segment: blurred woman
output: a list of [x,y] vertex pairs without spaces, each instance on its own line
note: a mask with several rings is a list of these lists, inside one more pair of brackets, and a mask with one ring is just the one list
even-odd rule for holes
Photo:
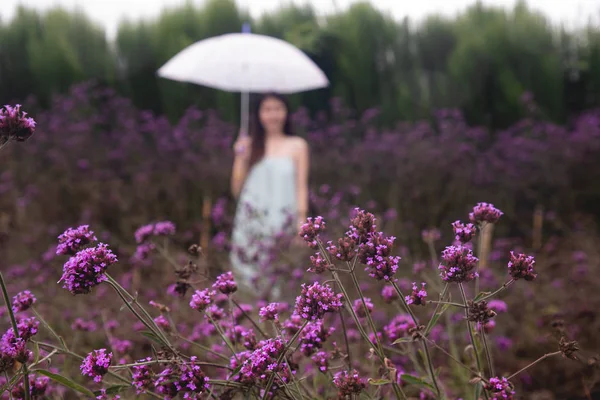
[[234,145],[235,155],[231,184],[232,193],[238,200],[232,235],[231,263],[238,282],[251,287],[254,280],[268,264],[272,263],[273,247],[278,237],[297,234],[307,217],[308,201],[309,148],[305,140],[293,135],[288,102],[284,97],[275,93],[269,93],[262,96],[257,103],[252,116],[252,124],[249,137],[242,132]]

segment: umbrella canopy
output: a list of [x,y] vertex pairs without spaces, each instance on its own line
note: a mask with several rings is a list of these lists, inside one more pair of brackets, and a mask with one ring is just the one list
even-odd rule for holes
[[230,33],[199,41],[182,50],[158,70],[158,75],[172,80],[190,82],[230,92],[263,92],[274,91],[287,94],[326,87],[329,83],[327,77],[311,59],[299,49],[282,40],[264,35],[245,33]]

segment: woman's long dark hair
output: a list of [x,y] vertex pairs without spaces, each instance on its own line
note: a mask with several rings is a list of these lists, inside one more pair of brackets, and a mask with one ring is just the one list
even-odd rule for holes
[[286,97],[280,94],[273,92],[263,94],[256,102],[251,117],[250,137],[252,138],[252,142],[250,158],[249,162],[250,168],[264,157],[265,151],[265,130],[260,120],[260,109],[263,102],[269,98],[275,98],[283,103],[287,113],[283,128],[283,134],[290,136],[294,134],[291,121],[291,115],[289,103]]
[[[269,98],[275,98],[283,103],[287,113],[283,128],[283,133],[288,136],[292,136],[295,134],[292,125],[290,106],[286,97],[276,92],[269,92],[261,95],[255,103],[252,112],[250,124],[250,136],[252,140],[251,152],[249,162],[249,168],[251,168],[265,156],[265,130],[260,120],[260,109],[263,102]],[[317,216],[318,212],[309,194],[308,209],[309,216]]]

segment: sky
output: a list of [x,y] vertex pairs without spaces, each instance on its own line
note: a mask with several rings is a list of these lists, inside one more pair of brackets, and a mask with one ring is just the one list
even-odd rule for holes
[[[185,0],[0,0],[4,5],[0,10],[0,17],[5,21],[11,19],[18,5],[22,4],[42,10],[58,5],[71,9],[78,7],[84,10],[89,17],[106,27],[108,38],[114,38],[120,20],[124,18],[134,20],[157,17],[165,7],[169,8],[185,3]],[[591,17],[594,21],[600,21],[600,0],[528,0],[528,4],[533,8],[543,12],[555,23],[563,23],[569,27],[585,25]],[[452,15],[463,10],[476,1],[474,0],[370,0],[380,10],[389,12],[399,20],[407,16],[417,21],[430,14],[437,13]],[[340,9],[346,8],[357,0],[236,0],[241,7],[248,9],[253,16],[258,16],[267,11],[278,8],[282,4],[289,3],[304,4],[311,3],[319,13],[325,14]],[[490,4],[508,7],[514,6],[516,0],[481,0],[486,4]],[[201,4],[203,0],[192,0],[196,3]]]

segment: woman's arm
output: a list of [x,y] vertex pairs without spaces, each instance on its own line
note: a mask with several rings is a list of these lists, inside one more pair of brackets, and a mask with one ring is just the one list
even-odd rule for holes
[[303,139],[299,138],[296,152],[297,168],[297,195],[298,217],[298,228],[300,229],[301,225],[306,222],[308,210],[308,204],[309,200],[308,187],[309,163],[309,148],[307,142]]
[[236,142],[234,146],[235,156],[232,170],[231,185],[231,191],[236,200],[239,196],[248,172],[250,151],[251,151],[250,146],[251,142],[248,137],[241,137]]

